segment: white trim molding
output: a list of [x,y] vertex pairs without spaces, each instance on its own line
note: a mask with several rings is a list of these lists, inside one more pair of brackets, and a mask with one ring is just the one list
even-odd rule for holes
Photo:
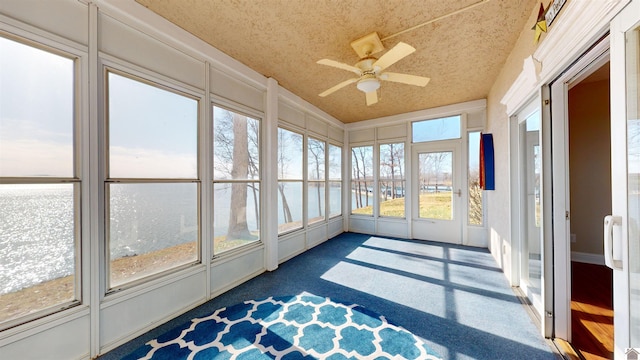
[[547,82],[559,74],[576,55],[585,51],[601,37],[607,32],[602,29],[608,29],[611,20],[631,0],[574,0],[567,3],[550,29],[548,35],[542,39],[540,46],[533,54],[533,58],[542,64],[540,79]]
[[507,114],[511,115],[515,113],[523,104],[535,91],[538,87],[539,78],[538,75],[541,69],[541,64],[532,57],[534,56],[530,56],[524,59],[522,72],[520,74],[499,102],[507,107]]
[[374,128],[381,126],[388,126],[407,123],[407,122],[430,119],[480,111],[486,111],[487,102],[485,98],[466,102],[449,105],[406,113],[351,123],[345,124],[345,130],[350,131],[363,129]]

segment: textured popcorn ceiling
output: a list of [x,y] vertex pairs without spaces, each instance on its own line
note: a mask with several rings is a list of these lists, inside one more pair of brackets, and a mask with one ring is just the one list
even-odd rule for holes
[[478,2],[479,0],[212,0],[135,0],[143,5],[260,73],[276,79],[280,85],[345,123],[353,122],[467,101],[485,98],[530,15],[537,10],[538,0],[491,0],[474,8],[382,42],[386,51],[401,41],[412,45],[417,51],[388,68],[388,71],[431,77],[431,81],[425,88],[382,81],[379,103],[366,107],[364,93],[357,90],[354,83],[322,99],[318,94],[342,81],[354,77],[351,72],[316,64],[317,59],[327,58],[353,65],[360,59],[351,47],[349,42],[375,31],[382,38]]

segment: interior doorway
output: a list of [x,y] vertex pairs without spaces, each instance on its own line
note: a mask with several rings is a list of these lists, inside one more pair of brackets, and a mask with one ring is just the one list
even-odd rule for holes
[[592,67],[568,84],[568,168],[570,209],[571,293],[571,320],[570,325],[571,343],[575,350],[585,359],[613,359],[613,327],[612,270],[604,265],[602,226],[604,216],[611,213],[611,148],[610,115],[610,75],[609,61]]

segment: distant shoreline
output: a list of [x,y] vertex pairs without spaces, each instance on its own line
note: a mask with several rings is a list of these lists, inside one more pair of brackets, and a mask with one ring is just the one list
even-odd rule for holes
[[[62,308],[75,300],[74,289],[75,276],[69,275],[37,284],[33,286],[5,294],[0,295],[0,323],[56,306]],[[112,281],[116,284],[135,278],[140,278],[174,266],[196,260],[196,242],[191,242],[140,255],[124,257],[114,260],[111,264],[111,271],[113,275]]]

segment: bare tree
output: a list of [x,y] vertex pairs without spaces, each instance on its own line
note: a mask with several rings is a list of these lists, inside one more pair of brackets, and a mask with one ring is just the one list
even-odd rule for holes
[[394,175],[396,168],[398,174],[400,185],[400,194],[397,193],[395,182],[395,174],[394,177],[394,188],[396,191],[394,196],[398,197],[404,197],[405,192],[404,185],[404,144],[399,144],[401,145],[391,149],[392,155],[396,160],[396,164],[394,168]]
[[[259,151],[260,147],[259,140],[259,122],[245,117],[249,130],[247,134],[248,142],[247,152],[249,156],[249,166],[248,170],[250,178],[253,179],[259,178],[259,165],[257,161],[259,158]],[[254,181],[247,184],[252,191],[254,206],[254,217],[258,228],[260,228],[259,203],[259,189]]]
[[421,154],[421,165],[421,175],[424,180],[426,180],[426,185],[428,189],[431,184],[431,180],[434,179],[435,191],[440,192],[440,186],[446,181],[451,181],[451,173],[444,171],[447,164],[450,163],[451,156],[451,152],[435,152],[433,153]]
[[[403,192],[404,194],[403,175],[404,144],[388,144],[381,148],[380,154],[381,172],[380,177],[381,184],[385,187],[384,192],[384,200],[387,200],[389,195],[393,199],[400,197]],[[400,193],[399,195],[398,183],[400,183]]]
[[[233,179],[244,179],[248,178],[249,168],[248,134],[246,117],[233,113],[233,157],[231,173]],[[246,216],[247,197],[246,184],[233,182],[231,187],[230,214],[228,228],[227,239],[242,239],[251,237],[248,227]]]
[[[309,170],[310,168],[309,180],[324,180],[324,171],[325,149],[325,143],[319,140],[309,139],[308,142]],[[320,217],[324,216],[324,212],[322,206],[322,197],[320,185],[316,184],[316,190],[318,209],[318,213]]]
[[249,180],[259,178],[258,150],[259,146],[259,125],[257,120],[250,119],[243,115],[227,111],[216,113],[214,134],[215,154],[216,159],[214,166],[218,179],[241,180],[246,181],[234,181],[230,183],[231,190],[228,226],[226,239],[252,239],[247,220],[247,189],[251,189],[254,204],[256,224],[259,228],[259,188]]
[[[355,175],[357,191],[356,202],[358,208],[362,207],[369,206],[369,200],[367,183],[368,177],[367,168],[371,166],[371,146],[363,146],[361,147],[356,147],[352,148],[353,161],[355,165],[353,169]],[[363,193],[362,188],[362,184],[364,184],[365,191],[364,202],[362,198]]]
[[469,171],[469,223],[473,225],[481,225],[483,221],[482,194],[482,190],[480,186],[479,179],[479,170],[475,169]]
[[[284,178],[288,165],[290,159],[287,156],[285,143],[286,145],[289,139],[286,138],[286,133],[283,129],[278,129],[278,166],[279,178]],[[281,197],[283,208],[282,208],[284,220],[285,223],[289,223],[293,221],[292,216],[286,196],[284,191],[285,187],[285,183],[279,181],[278,186],[279,193]]]

